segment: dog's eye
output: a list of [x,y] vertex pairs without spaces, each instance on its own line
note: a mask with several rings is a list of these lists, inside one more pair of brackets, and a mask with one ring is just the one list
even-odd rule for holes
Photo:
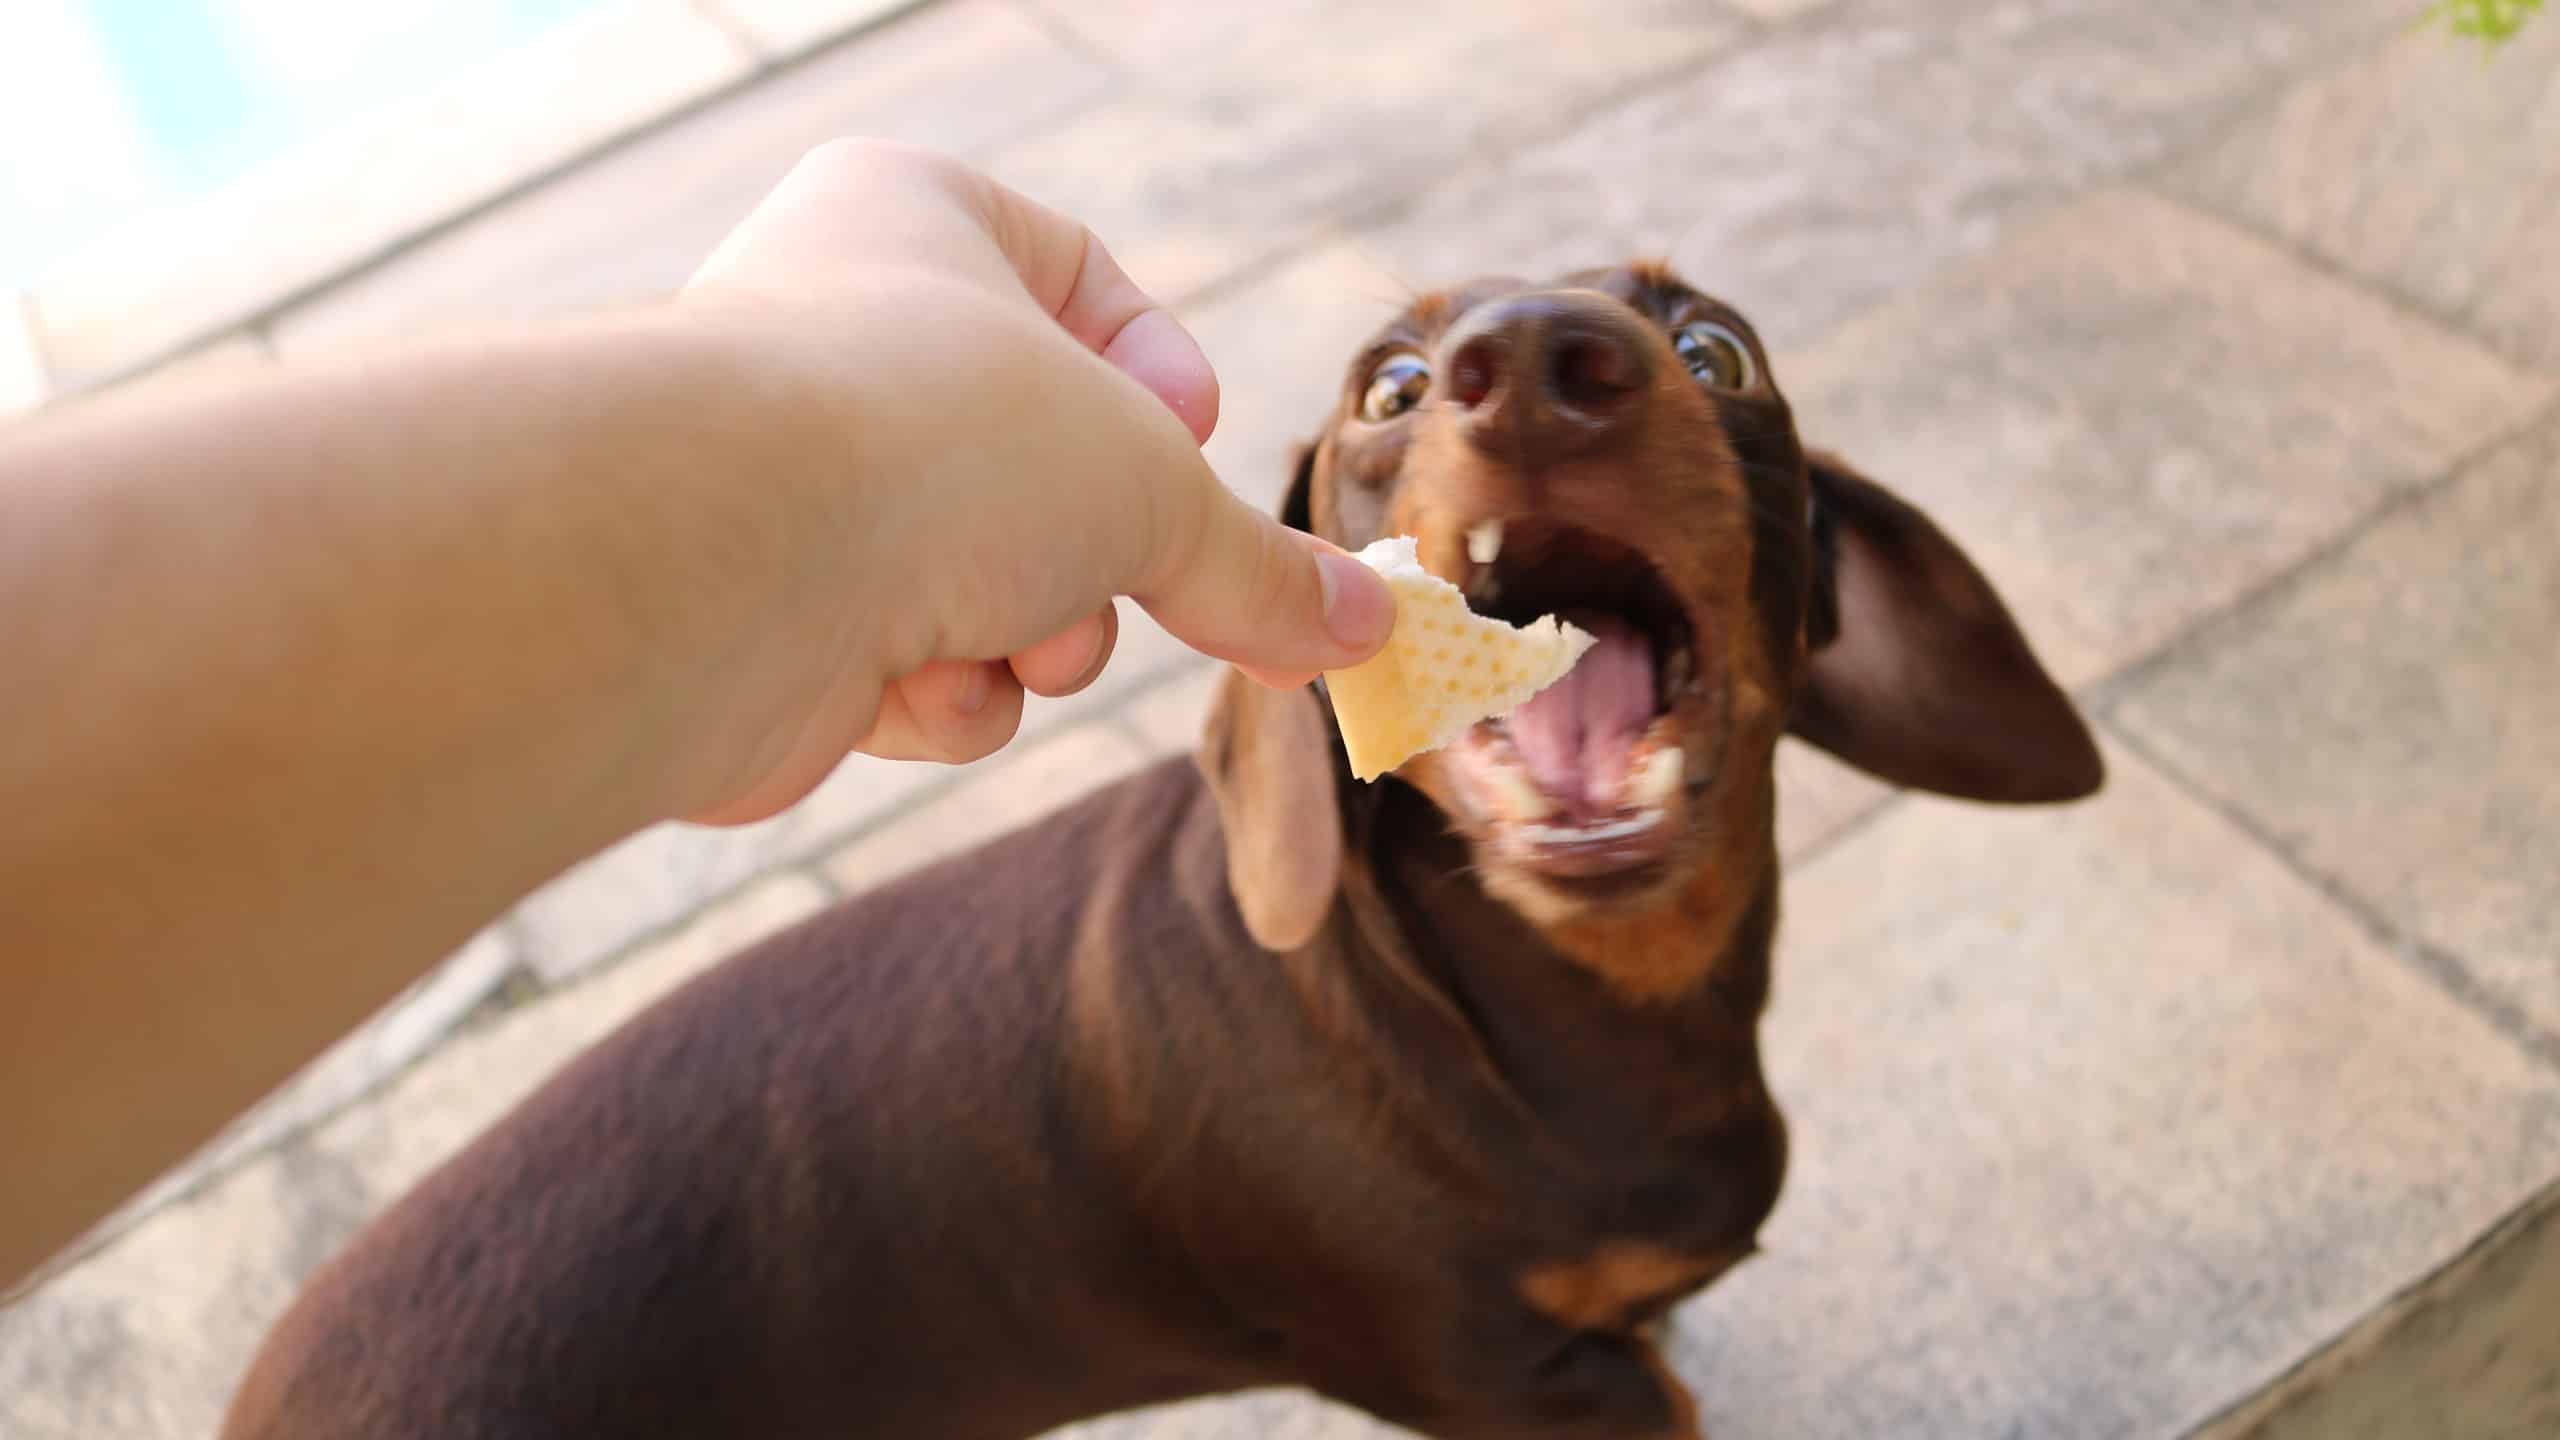
[[1757,378],[1750,350],[1733,331],[1715,322],[1699,321],[1681,327],[1672,337],[1673,347],[1691,374],[1703,383],[1719,389],[1734,390],[1749,389]]
[[1409,353],[1400,353],[1385,360],[1374,370],[1362,398],[1360,412],[1362,419],[1374,423],[1396,418],[1418,405],[1431,384],[1431,370],[1419,356]]

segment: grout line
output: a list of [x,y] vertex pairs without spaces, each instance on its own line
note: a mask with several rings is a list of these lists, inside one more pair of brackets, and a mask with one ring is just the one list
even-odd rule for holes
[[[1113,735],[1127,742],[1142,758],[1139,766],[1086,788],[1092,790],[1166,757],[1166,753],[1127,717],[1130,706],[1168,686],[1189,669],[1177,662],[1146,672],[1153,678],[1118,690],[1088,706],[1060,713],[1056,722],[1029,736],[1019,736],[1002,750],[966,766],[954,767],[950,777],[912,793],[904,802],[810,847],[806,852],[760,873],[743,884],[750,885],[781,874],[803,874],[814,880],[832,903],[867,893],[873,886],[850,889],[836,878],[826,863],[832,856],[894,826],[997,768],[1083,729]],[[1019,824],[1038,823],[1038,815]],[[705,901],[693,914],[715,902]]]
[[[667,940],[710,910],[777,876],[811,870],[831,896],[846,894],[824,874],[824,860],[834,852],[885,829],[944,798],[1023,749],[1033,748],[1083,725],[1121,726],[1123,733],[1142,742],[1144,737],[1123,723],[1120,713],[1126,706],[1168,684],[1191,666],[1185,657],[1175,657],[1146,670],[1133,680],[1061,715],[1055,725],[1029,737],[1018,737],[1002,750],[969,764],[941,767],[946,773],[909,791],[848,826],[804,838],[732,884],[704,895],[676,915],[639,931],[583,964],[561,982],[545,982],[541,993],[545,996],[580,984],[616,967],[642,949]],[[535,948],[516,929],[509,938],[529,968]],[[502,924],[517,925],[518,914],[511,910]]]
[[[2289,869],[2334,899],[2342,888],[2313,871],[2256,826],[2205,796],[2138,739],[2121,710],[2130,695],[2163,670],[2187,660],[2217,641],[2227,630],[2294,591],[2380,525],[2447,492],[2498,453],[2549,424],[2560,423],[2560,398],[2556,398],[2456,458],[2440,475],[2394,492],[2292,563],[2261,578],[2218,609],[2197,616],[2147,652],[2072,690],[2071,697],[2092,725],[2123,742],[2138,757],[2198,793],[2196,797],[2269,847]],[[2560,1035],[2551,1035],[2494,996],[2485,995],[2456,957],[2411,940],[2408,957],[2460,1000],[2477,993],[2483,1006],[2508,1016],[2520,1045],[2560,1069]],[[1805,869],[1898,809],[1913,792],[1898,788],[1783,862],[1790,870]],[[2358,901],[2341,900],[2354,916],[2398,952],[2403,946],[2393,930]]]
[[1107,732],[1114,733],[1131,744],[1142,758],[1137,768],[1125,773],[1132,774],[1165,759],[1194,750],[1197,746],[1179,745],[1169,750],[1144,732],[1129,717],[1124,707],[1099,717],[1094,723]]
[[[531,994],[520,996],[508,1006],[510,1010],[578,990],[626,964],[642,952],[670,940],[708,914],[758,886],[814,861],[815,856],[795,848],[724,886],[703,893],[673,915],[638,930],[577,965],[568,974],[556,980],[545,978],[534,964],[535,949],[528,947],[522,952],[523,965],[536,986]],[[812,850],[822,851],[827,847],[813,844]]]
[[13,288],[5,292],[11,314],[0,318],[0,330],[15,325],[18,341],[31,365],[34,390],[24,414],[31,414],[48,407],[61,392],[46,342],[46,334],[34,290]]
[[1118,79],[1127,81],[1141,78],[1130,66],[1039,0],[1006,0],[1007,7],[1028,24],[1077,58],[1097,66]]
[[2492,1266],[2509,1258],[2509,1248],[2532,1244],[2539,1228],[2560,1218],[2560,1179],[2551,1179],[2451,1254],[2352,1319],[2249,1392],[2216,1407],[2180,1433],[2181,1440],[2241,1440],[2270,1433],[2269,1427],[2296,1413],[2306,1401],[2354,1375],[2394,1337],[2408,1332],[2441,1307],[2464,1303],[2465,1293]]
[[[1212,304],[1327,243],[1325,229],[1335,242],[1358,244],[1363,235],[1423,208],[1430,200],[1466,184],[1499,179],[1513,168],[1516,154],[1565,138],[1607,116],[1639,104],[1685,80],[1711,82],[1715,76],[1755,60],[1770,42],[1854,27],[1868,18],[1854,4],[1837,3],[1775,22],[1722,10],[1742,31],[1733,44],[1678,58],[1554,115],[1549,123],[1502,146],[1502,158],[1479,169],[1471,155],[1432,183],[1398,190],[1363,206],[1355,201],[1320,230],[1247,259],[1169,299],[1178,308]],[[2219,143],[2258,114],[2272,109],[2305,80],[2367,54],[2400,29],[2396,22],[2321,47],[2297,64],[2281,67],[2234,101],[2224,119],[2191,144],[2084,177],[2061,176],[2047,203],[2026,203],[1996,223],[2004,234],[2095,191],[2131,183],[2148,186],[2150,179]],[[1926,284],[1947,267],[1942,265],[1845,315],[1793,346],[1806,351],[1906,292]],[[1948,266],[1978,260],[1992,248],[1950,257]]]
[[2360,273],[2251,217],[2234,214],[2163,184],[2160,177],[2139,177],[2130,187],[2198,222],[2220,227],[2277,253],[2307,271],[2376,302],[2402,321],[2420,326],[2442,338],[2469,346],[2523,377],[2551,382],[2560,381],[2560,369],[2547,368],[2547,361],[2512,350],[2503,343],[2475,331],[2467,320],[2440,310],[2384,278]]
[[1350,227],[1362,212],[1355,211],[1350,219],[1319,223],[1303,234],[1253,255],[1186,289],[1164,297],[1165,306],[1178,314],[1199,311],[1220,303],[1297,262],[1334,245],[1350,243],[1353,234]]
[[2094,713],[2113,719],[2130,695],[2168,667],[2180,663],[2217,641],[2229,628],[2289,594],[2379,526],[2445,492],[2498,453],[2560,419],[2560,396],[2555,396],[2459,455],[2434,477],[2413,481],[2395,490],[2292,561],[2260,577],[2216,609],[2195,616],[2151,648],[2076,688],[2073,698]]
[[[2194,139],[2147,158],[2133,158],[2083,174],[2039,175],[2025,187],[2032,192],[2050,183],[2049,194],[2027,200],[1992,218],[1993,234],[1979,246],[1964,249],[1792,343],[1797,352],[1811,351],[1876,312],[1964,267],[1982,264],[2007,237],[2096,193],[2128,187],[2158,199],[2175,201],[2161,183],[2168,174],[2227,141],[2260,116],[2272,112],[2306,82],[2335,71],[2380,49],[2406,27],[2396,22],[2375,22],[2356,34],[2313,47],[2293,64],[2276,64],[2264,78],[2227,101],[2224,113]],[[1772,34],[1808,33],[1829,26],[1850,28],[1849,6],[1835,4],[1773,27]]]
[[[2166,176],[2285,102],[2300,86],[2381,50],[2407,28],[2395,20],[2324,45],[2295,64],[2280,67],[2234,104],[2220,122],[2186,145],[2057,190],[2048,203],[2023,206],[1999,225],[2005,232],[2110,186],[2131,188],[2209,223],[2222,223],[2263,242],[2270,238],[2212,209],[2191,203],[2165,185]],[[2442,476],[2398,489],[2315,548],[2172,633],[2150,651],[2077,688],[2073,697],[2095,723],[2121,699],[2123,691],[2208,640],[2219,625],[2267,601],[2397,512],[2449,485],[2491,453],[2521,437],[2560,411],[2552,404],[2456,459]],[[1298,245],[1254,258],[1187,291],[1174,302],[1179,309],[1215,303],[1294,261],[1332,244],[1358,245],[1362,234],[1423,207],[1434,196],[1480,178],[1484,172],[1460,172],[1435,184],[1345,212]],[[1562,138],[1623,106],[1639,104],[1654,92],[1693,74],[1704,77],[1750,60],[1766,40],[1852,25],[1854,6],[1835,4],[1776,22],[1738,14],[1750,37],[1694,71],[1675,66],[1593,103],[1562,112],[1553,126],[1517,149]],[[1791,870],[1807,867],[1899,809],[1910,793],[1898,788],[1784,862]],[[2330,265],[2313,264],[2320,272],[2442,333],[2448,324]],[[2520,363],[2461,327],[2450,327],[2450,338],[2465,339],[2527,378],[2551,378],[2537,367]],[[1857,322],[1864,310],[1842,317],[1797,347],[1806,350]],[[1488,168],[1495,179],[1512,167],[1507,158]],[[2292,246],[2274,247],[2303,260]],[[1891,303],[1888,295],[1866,309]]]
[[698,19],[725,35],[757,76],[773,68],[783,58],[767,51],[746,27],[717,0],[687,0],[687,9]]
[[[1623,82],[1561,109],[1517,135],[1488,137],[1480,144],[1498,150],[1503,158],[1482,169],[1476,168],[1484,150],[1461,151],[1436,164],[1418,164],[1400,174],[1367,176],[1334,214],[1166,299],[1177,311],[1210,305],[1331,243],[1357,244],[1362,235],[1421,208],[1427,200],[1485,176],[1499,177],[1513,169],[1513,155],[1567,136],[1624,107],[1638,104],[1685,81],[1716,73],[1756,53],[1765,37],[1789,26],[1726,37],[1711,36],[1697,47],[1625,77]],[[1817,12],[1802,23],[1818,22],[1826,12]]]
[[2356,62],[2378,55],[2409,29],[2405,21],[2371,21],[2365,30],[2320,46],[2297,63],[2283,66],[2262,90],[2238,100],[2216,126],[2187,145],[2172,149],[2118,178],[2147,184],[2160,179],[2233,138],[2240,130],[2280,108],[2308,82],[2329,76]]
[[2477,331],[2462,317],[2446,313],[2380,277],[2364,275],[2251,218],[2232,213],[2178,184],[2178,173],[2283,106],[2309,84],[2335,78],[2357,64],[2386,57],[2393,46],[2407,42],[2420,27],[2398,20],[2374,23],[2367,32],[2324,48],[2320,56],[2288,69],[2277,83],[2239,107],[2209,134],[2127,174],[2124,178],[2154,197],[2188,213],[2212,219],[2284,253],[2308,269],[2379,300],[2404,317],[2422,320],[2431,328],[2465,340],[2519,371],[2548,378],[2560,377],[2548,359],[2520,353]]
[[10,291],[15,323],[19,326],[22,341],[33,363],[37,409],[49,408],[76,392],[74,387],[66,386],[57,371],[48,341],[48,330],[38,295],[31,284],[27,289]]
[[[146,372],[227,330],[250,328],[266,332],[292,312],[366,278],[491,213],[621,153],[824,54],[934,6],[937,0],[909,0],[796,53],[759,64],[751,46],[749,71],[670,108],[634,120],[628,127],[552,164],[538,168],[438,218],[281,292],[203,334],[191,335],[55,392],[57,396],[108,389]],[[1563,137],[1619,107],[1638,103],[1685,77],[1715,74],[1755,53],[1767,39],[1848,24],[1854,5],[1834,4],[1774,23],[1720,8],[1718,12],[1742,31],[1737,44],[1665,62],[1662,69],[1558,112],[1548,124],[1517,137],[1510,150]],[[1177,306],[1211,302],[1312,249],[1311,236],[1255,256],[1168,299]],[[1330,227],[1349,238],[1410,212],[1431,196],[1455,187],[1457,174],[1440,182],[1349,207]],[[1055,39],[1126,78],[1130,72],[1054,16],[1040,0],[1011,0],[1017,11]],[[2287,72],[2269,84],[2270,94],[2239,109],[2213,139],[2282,98],[2303,75],[2329,62],[2326,58]],[[737,39],[728,27],[711,18],[713,0],[693,0],[687,8]],[[2156,169],[2199,151],[2207,141],[2161,158]],[[37,316],[32,294],[24,299],[30,317]],[[43,329],[33,328],[41,362]],[[2128,174],[2138,178],[2149,172],[2138,166]]]
[[2443,994],[2546,1067],[2560,1073],[2560,1034],[2540,1025],[2518,1005],[2490,988],[2454,953],[2401,930],[2383,912],[2339,879],[2303,861],[2279,835],[2236,805],[2226,801],[2162,756],[2128,726],[2110,721],[2099,722],[2106,735],[2167,780],[2184,797],[2222,819],[2364,931],[2368,938],[2433,984]]
[[830,906],[849,898],[856,892],[850,891],[835,877],[823,860],[813,858],[778,874],[797,874],[809,879],[826,898],[826,905]]
[[[541,982],[526,962],[516,937],[508,932],[509,962],[443,1025],[407,1056],[371,1075],[342,1098],[275,1130],[257,1143],[198,1167],[177,1185],[162,1186],[203,1154],[221,1145],[235,1127],[285,1091],[310,1068],[328,1057],[327,1049],[307,1060],[292,1076],[224,1121],[210,1137],[127,1195],[119,1205],[30,1272],[21,1283],[0,1291],[0,1313],[64,1278],[164,1214],[195,1201],[260,1160],[305,1141],[336,1120],[375,1099],[446,1048],[454,1038],[482,1023],[493,1002],[506,995],[519,975]],[[337,1035],[329,1048],[359,1034],[440,974],[443,962],[416,977],[396,999]],[[491,928],[510,926],[511,916]]]
[[1879,823],[1889,814],[1901,808],[1914,792],[1902,787],[1893,787],[1874,803],[1857,812],[1830,832],[1794,854],[1780,856],[1781,869],[1790,872],[1807,868],[1840,846]]
[[2075,697],[2095,726],[2163,776],[2190,799],[2223,818],[2354,921],[2371,938],[2453,1000],[2548,1067],[2560,1071],[2560,1034],[2540,1025],[2518,1005],[2488,988],[2457,954],[2404,932],[2340,879],[2307,863],[2272,829],[2220,797],[2161,755],[2122,712],[2132,694],[2166,669],[2196,656],[2241,624],[2298,590],[2381,525],[2450,491],[2496,454],[2560,418],[2560,400],[2553,400],[2459,456],[2442,474],[2398,491],[2291,564],[2264,577],[2218,609],[2195,618],[2145,654],[2077,690]]
[[1716,7],[1726,19],[1755,40],[1781,30],[1809,23],[1838,7],[1838,0],[1828,0],[1807,12],[1777,17],[1764,16],[1746,7],[1737,0],[1717,0]]

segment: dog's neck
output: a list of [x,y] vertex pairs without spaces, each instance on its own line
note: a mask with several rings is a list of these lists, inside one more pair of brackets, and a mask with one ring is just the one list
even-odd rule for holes
[[1714,1131],[1738,1111],[1765,1105],[1756,1040],[1777,916],[1777,866],[1766,798],[1743,797],[1734,817],[1744,822],[1667,902],[1637,914],[1543,926],[1489,894],[1443,816],[1415,792],[1396,787],[1378,797],[1352,845],[1367,856],[1366,881],[1377,901],[1361,945],[1374,956],[1397,946],[1422,981],[1437,988],[1474,1033],[1502,1082],[1540,1117],[1544,1128],[1597,1155],[1628,1147],[1650,1152],[1668,1135]]

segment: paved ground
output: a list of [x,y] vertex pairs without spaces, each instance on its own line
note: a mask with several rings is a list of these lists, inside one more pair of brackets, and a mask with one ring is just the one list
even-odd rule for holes
[[[1677,1353],[1717,1436],[2546,1435],[2560,1431],[2560,905],[2560,666],[2560,263],[2560,21],[2541,22],[2495,64],[2407,25],[2417,0],[1633,0],[1567,9],[1537,0],[1293,1],[1253,12],[1143,0],[943,0],[786,67],[216,342],[184,366],[255,365],[453,322],[519,319],[664,291],[807,145],[849,131],[940,143],[1096,223],[1143,282],[1180,301],[1228,383],[1215,461],[1242,492],[1274,495],[1286,445],[1315,422],[1348,344],[1410,284],[1663,251],[1761,320],[1807,428],[1926,504],[1974,550],[2103,729],[2114,783],[2097,804],[2024,815],[1895,795],[1801,751],[1788,754],[1785,842],[1795,861],[1769,1060],[1800,1157],[1762,1258],[1682,1315]],[[745,833],[652,831],[561,877],[0,1316],[0,1433],[27,1439],[203,1435],[264,1324],[350,1228],[615,1020],[741,941],[1190,742],[1207,674],[1141,621],[1095,694],[1035,710],[1030,741],[962,775],[857,763],[794,815]],[[1162,1436],[1355,1435],[1360,1421],[1292,1396],[1259,1396],[1097,1426]],[[37,386],[0,342],[0,404]]]

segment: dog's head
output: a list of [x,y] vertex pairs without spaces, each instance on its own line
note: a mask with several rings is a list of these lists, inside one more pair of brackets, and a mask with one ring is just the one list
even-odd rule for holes
[[[1478,611],[1517,622],[1556,612],[1599,637],[1572,674],[1506,718],[1478,725],[1452,747],[1413,758],[1387,779],[1427,795],[1466,840],[1486,889],[1547,928],[1665,908],[1705,869],[1767,853],[1772,753],[1788,730],[1886,781],[1977,800],[2018,803],[2072,799],[2098,787],[2102,763],[2086,726],[2040,665],[1982,573],[1917,510],[1836,461],[1804,451],[1762,346],[1744,317],[1654,264],[1572,275],[1552,287],[1489,279],[1415,300],[1354,356],[1323,432],[1301,455],[1283,520],[1354,550],[1384,535],[1414,535],[1425,568],[1465,589]],[[1330,910],[1343,854],[1340,796],[1354,793],[1323,700],[1311,689],[1276,693],[1232,675],[1211,718],[1203,759],[1223,807],[1238,903],[1259,940],[1279,950],[1304,942]]]

